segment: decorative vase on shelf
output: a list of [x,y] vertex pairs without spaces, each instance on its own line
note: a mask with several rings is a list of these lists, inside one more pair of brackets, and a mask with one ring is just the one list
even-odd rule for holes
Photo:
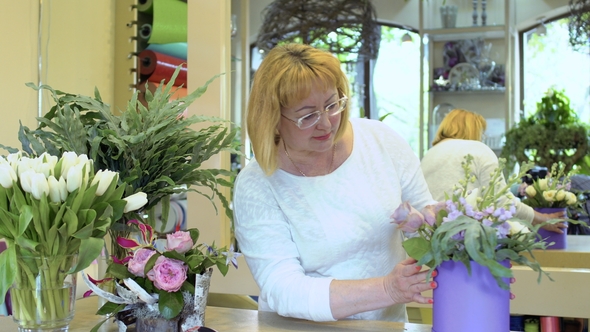
[[68,271],[77,263],[77,255],[57,255],[55,256],[17,256],[18,261],[15,280],[11,291],[13,318],[21,332],[44,332],[68,331],[69,325],[74,316],[74,307],[76,296],[76,279],[77,273],[68,274]]
[[458,10],[458,6],[454,5],[444,5],[440,7],[441,20],[443,29],[444,28],[455,28]]
[[[510,295],[509,290],[502,289],[498,284],[487,267],[481,265],[474,261],[470,261],[471,273],[470,275],[465,265],[459,261],[446,261],[436,268],[438,273],[434,280],[439,285],[433,291],[433,321],[432,332],[470,332],[474,331],[483,332],[509,331],[510,321]],[[509,260],[500,262],[504,267],[509,267]],[[508,278],[504,278],[505,283],[509,284]]]
[[[537,233],[540,235],[542,240],[547,243],[547,249],[567,249],[567,230],[566,228],[562,234],[550,231],[540,228]],[[548,214],[559,212],[565,212],[567,208],[534,208],[534,210],[541,213]],[[567,221],[563,223],[567,225]],[[552,244],[550,243],[555,242]]]

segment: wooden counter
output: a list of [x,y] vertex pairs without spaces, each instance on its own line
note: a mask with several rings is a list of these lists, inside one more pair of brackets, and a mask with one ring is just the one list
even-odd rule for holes
[[[206,325],[220,332],[239,331],[257,332],[294,331],[377,331],[404,332],[430,332],[432,328],[428,325],[374,321],[348,320],[321,323],[282,317],[276,314],[267,312],[259,312],[255,310],[237,309],[217,307],[207,307],[206,316]],[[74,319],[70,326],[69,332],[87,332],[99,322],[101,317],[94,315],[98,307],[97,296],[79,300],[76,304],[76,311]],[[17,331],[17,326],[11,317],[1,316],[0,321],[1,331]],[[114,323],[100,330],[100,332],[114,332],[118,331]],[[135,329],[129,329],[130,332]]]
[[578,235],[567,235],[567,249],[561,249],[535,250],[533,255],[542,267],[571,268],[583,268],[590,269],[590,236]]

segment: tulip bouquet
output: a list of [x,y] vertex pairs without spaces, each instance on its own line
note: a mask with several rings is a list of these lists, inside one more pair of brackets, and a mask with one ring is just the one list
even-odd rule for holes
[[[44,153],[34,159],[18,151],[0,159],[0,237],[7,241],[9,248],[0,254],[0,301],[4,300],[8,288],[13,286],[11,293],[15,321],[28,328],[37,327],[41,320],[66,320],[74,313],[68,305],[73,299],[71,294],[60,291],[67,275],[73,275],[85,268],[98,256],[104,245],[104,237],[112,222],[120,218],[124,211],[131,211],[128,201],[131,197],[124,197],[124,186],[118,185],[118,173],[106,170],[95,172],[93,162],[84,155],[66,151],[60,158]],[[143,193],[136,193],[132,200],[143,197],[143,203],[136,203],[133,208],[139,208],[147,202]],[[75,291],[75,281],[71,287]]]
[[515,212],[514,201],[515,197],[510,192],[511,185],[516,184],[532,165],[528,163],[521,166],[519,175],[512,175],[504,185],[502,171],[505,163],[505,159],[500,159],[499,166],[492,175],[489,185],[478,189],[468,190],[468,184],[476,181],[471,171],[472,156],[468,154],[462,164],[465,177],[455,187],[446,201],[425,208],[419,212],[406,202],[399,206],[392,216],[393,221],[400,229],[408,234],[409,238],[403,242],[403,246],[411,257],[417,259],[419,265],[424,264],[434,269],[447,260],[460,261],[470,270],[470,262],[474,261],[488,268],[500,287],[508,289],[509,285],[502,279],[512,277],[511,270],[499,262],[509,260],[518,264],[528,266],[539,274],[539,282],[543,272],[540,265],[535,260],[530,260],[520,253],[545,248],[546,242],[537,242],[537,231],[543,224],[535,225],[513,217]]
[[554,163],[549,174],[544,178],[526,180],[519,187],[519,193],[524,197],[523,202],[534,208],[562,208],[573,207],[578,203],[577,196],[571,191],[571,176],[575,174],[574,170],[565,175],[565,165],[562,163]]
[[[94,292],[109,301],[99,310],[98,314],[111,316],[125,310],[134,310],[134,316],[141,320],[145,316],[172,320],[177,319],[183,331],[202,325],[208,290],[208,284],[214,265],[225,276],[231,262],[237,269],[237,258],[240,254],[233,251],[233,247],[228,248],[216,248],[215,245],[198,244],[199,230],[193,229],[167,234],[165,241],[160,241],[155,238],[153,228],[137,220],[133,220],[128,223],[138,229],[139,238],[118,238],[117,243],[128,252],[128,256],[122,260],[115,259],[109,266],[107,272],[114,278],[106,280],[95,280],[85,277],[85,281],[91,289],[88,293]],[[115,284],[115,294],[104,291],[96,285],[110,282]]]

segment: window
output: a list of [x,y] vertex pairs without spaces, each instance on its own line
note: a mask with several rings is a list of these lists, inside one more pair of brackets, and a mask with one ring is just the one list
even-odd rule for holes
[[536,103],[540,101],[544,93],[552,86],[559,90],[563,90],[570,99],[570,105],[576,112],[581,120],[585,122],[590,122],[590,52],[585,53],[573,50],[569,43],[569,33],[568,28],[569,18],[558,18],[527,30],[521,34],[522,52],[522,102],[523,116],[527,117],[536,112]]
[[[419,106],[420,56],[420,37],[418,33],[403,27],[380,24],[381,38],[378,58],[367,62],[349,63],[343,63],[342,67],[349,80],[351,89],[350,104],[350,111],[351,117],[364,117],[381,120],[396,130],[400,135],[406,139],[416,154],[419,155],[419,137],[422,132],[419,125],[420,110]],[[251,54],[252,74],[258,67],[262,59],[257,47],[253,46]]]

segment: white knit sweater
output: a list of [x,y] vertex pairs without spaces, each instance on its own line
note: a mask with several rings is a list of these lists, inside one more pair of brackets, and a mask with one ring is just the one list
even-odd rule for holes
[[[346,161],[333,172],[325,176],[307,177],[296,176],[279,169],[272,176],[266,176],[254,159],[240,173],[235,183],[234,200],[235,229],[239,246],[260,289],[259,310],[274,311],[281,315],[318,321],[334,321],[329,304],[329,286],[333,279],[345,280],[377,277],[387,275],[397,263],[407,257],[401,245],[402,235],[395,225],[390,223],[390,216],[402,201],[408,201],[419,209],[433,201],[420,169],[419,160],[404,139],[389,127],[376,120],[351,119],[354,141],[352,153]],[[350,319],[408,321],[404,305],[396,305],[388,308],[354,315]]]

